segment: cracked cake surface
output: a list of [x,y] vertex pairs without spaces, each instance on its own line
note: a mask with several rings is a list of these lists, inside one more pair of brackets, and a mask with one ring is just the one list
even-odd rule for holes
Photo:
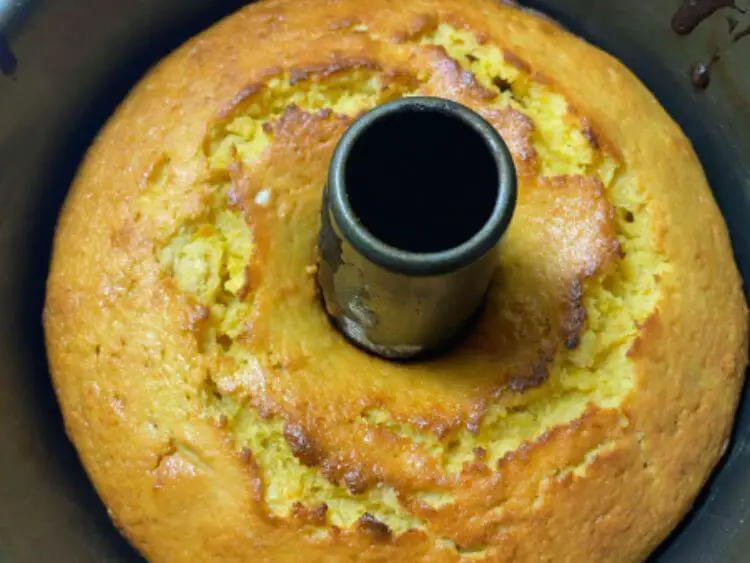
[[[636,561],[644,558],[680,520],[726,447],[747,360],[747,310],[727,233],[691,145],[652,96],[622,64],[542,17],[493,0],[263,0],[236,13],[173,52],[137,85],[99,135],[79,170],[58,223],[44,319],[51,371],[69,435],[117,527],[152,562],[327,561]],[[426,95],[454,99],[479,113],[498,130],[512,152],[518,175],[518,208],[499,249],[500,263],[481,316],[466,338],[441,357],[406,364],[384,361],[353,348],[330,326],[316,296],[315,275],[321,196],[329,160],[340,136],[360,113],[398,97]]]

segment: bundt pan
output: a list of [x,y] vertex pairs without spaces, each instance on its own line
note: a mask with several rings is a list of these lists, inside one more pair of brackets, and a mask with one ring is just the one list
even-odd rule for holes
[[[119,563],[142,561],[115,530],[89,482],[65,434],[48,375],[41,324],[41,314],[55,220],[78,163],[99,127],[149,66],[192,35],[246,3],[240,0],[0,0],[0,264],[4,270],[0,282],[0,444],[0,563],[78,562]],[[750,17],[746,0],[664,0],[656,3],[651,0],[528,0],[528,6],[546,13],[587,39],[618,57],[644,81],[693,141],[730,229],[737,259],[745,280],[750,278],[750,37]],[[744,393],[730,450],[685,521],[651,558],[659,562],[745,562],[750,554],[750,396]]]

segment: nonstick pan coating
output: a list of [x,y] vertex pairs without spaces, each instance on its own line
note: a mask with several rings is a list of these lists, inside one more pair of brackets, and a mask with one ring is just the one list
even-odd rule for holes
[[[0,307],[0,563],[130,563],[142,561],[111,524],[64,433],[46,365],[41,324],[44,288],[55,221],[78,163],[99,127],[148,67],[193,34],[246,3],[237,0],[0,0]],[[722,60],[714,66],[711,82],[705,90],[695,90],[689,81],[692,64],[707,61],[728,43],[729,15],[750,23],[750,18],[728,8],[716,13],[687,37],[679,37],[669,29],[678,0],[531,0],[526,4],[553,16],[572,30],[620,58],[646,83],[693,141],[730,228],[737,258],[745,279],[750,279],[750,37],[722,50]],[[651,559],[660,563],[737,563],[750,561],[750,397],[744,393],[730,454],[712,479],[687,519]]]

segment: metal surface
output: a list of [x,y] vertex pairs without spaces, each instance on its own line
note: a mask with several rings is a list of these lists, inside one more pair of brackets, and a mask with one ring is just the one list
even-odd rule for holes
[[[12,79],[0,74],[0,307],[0,444],[0,563],[131,563],[139,560],[114,530],[66,439],[49,382],[40,325],[44,285],[55,219],[78,161],[100,125],[146,68],[185,38],[245,2],[234,0],[35,0],[1,2],[4,37],[18,63]],[[726,41],[727,22],[720,11],[687,38],[676,37],[668,27],[678,1],[535,0],[532,5],[558,18],[568,27],[621,58],[649,86],[694,142],[730,227],[738,260],[746,280],[750,275],[750,40],[736,43],[715,67],[711,84],[704,93],[691,89],[688,72],[694,62],[708,59],[716,45]],[[661,563],[747,563],[750,552],[750,400],[745,393],[728,461],[719,469],[687,520],[652,559]],[[15,17],[9,11],[27,5]]]
[[439,352],[463,333],[482,303],[497,264],[498,253],[493,251],[511,220],[516,200],[516,172],[509,150],[496,130],[476,113],[455,102],[436,98],[407,97],[379,106],[356,120],[343,135],[331,159],[322,204],[317,281],[330,319],[341,332],[360,347],[382,357],[404,360]]

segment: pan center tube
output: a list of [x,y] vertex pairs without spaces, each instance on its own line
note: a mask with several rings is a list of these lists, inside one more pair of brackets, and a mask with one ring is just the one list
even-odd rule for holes
[[355,345],[384,358],[406,360],[434,354],[448,346],[467,328],[483,301],[497,265],[497,246],[511,219],[516,202],[516,173],[509,150],[495,129],[480,116],[458,103],[437,98],[409,97],[380,106],[358,118],[339,141],[331,161],[322,203],[317,280],[325,309],[333,324]]

